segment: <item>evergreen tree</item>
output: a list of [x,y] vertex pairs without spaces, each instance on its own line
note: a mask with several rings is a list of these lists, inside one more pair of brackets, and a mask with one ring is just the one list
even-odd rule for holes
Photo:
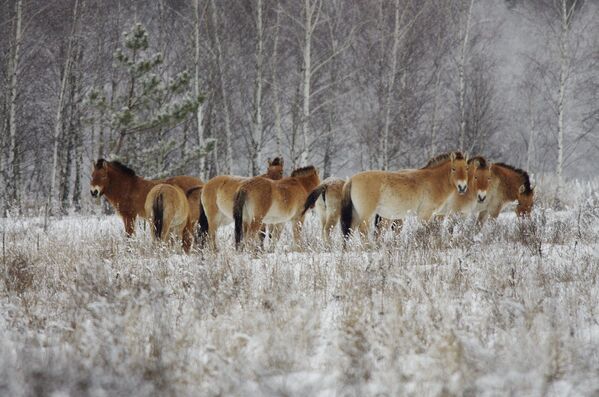
[[118,48],[114,54],[114,65],[122,71],[122,78],[112,97],[112,104],[107,99],[111,94],[100,88],[92,89],[89,96],[89,109],[92,115],[91,120],[109,127],[112,132],[107,155],[112,158],[118,158],[143,174],[153,177],[161,177],[176,172],[184,172],[186,164],[192,164],[212,150],[214,142],[207,142],[203,147],[188,143],[177,134],[179,126],[191,117],[204,98],[193,96],[188,71],[182,71],[166,82],[158,75],[157,70],[163,62],[162,54],[150,52],[148,34],[142,24],[136,23],[130,31],[124,33],[124,48]]

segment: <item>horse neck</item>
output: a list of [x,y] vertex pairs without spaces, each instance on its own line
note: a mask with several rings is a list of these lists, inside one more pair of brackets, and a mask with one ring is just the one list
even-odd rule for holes
[[522,177],[517,173],[513,171],[500,166],[492,166],[492,172],[493,176],[497,179],[497,184],[498,188],[502,194],[507,200],[512,201],[518,199],[518,190],[522,182]]
[[117,171],[113,171],[113,175],[111,175],[111,180],[114,180],[106,190],[105,195],[109,201],[117,205],[123,205],[130,208],[137,206],[136,210],[143,209],[144,202],[140,205],[134,199],[136,195],[145,197],[149,192],[155,183],[138,176],[132,176],[123,174]]
[[429,173],[431,181],[435,183],[438,186],[442,188],[445,193],[450,194],[455,187],[451,182],[451,172],[450,174],[451,167],[451,163],[452,162],[448,161],[438,166],[430,169],[427,169]]
[[308,192],[312,191],[315,187],[319,185],[320,181],[318,174],[315,173],[310,175],[302,176],[295,177],[298,181]]

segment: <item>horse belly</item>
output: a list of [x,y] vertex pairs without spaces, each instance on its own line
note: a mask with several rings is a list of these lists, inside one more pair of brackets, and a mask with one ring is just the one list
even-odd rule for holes
[[382,192],[376,211],[377,214],[384,218],[391,219],[402,219],[411,213],[416,213],[421,204],[416,198],[415,195],[408,193],[388,190]]
[[269,224],[273,224],[282,223],[289,221],[294,215],[288,210],[274,203],[273,203],[263,220],[263,223]]

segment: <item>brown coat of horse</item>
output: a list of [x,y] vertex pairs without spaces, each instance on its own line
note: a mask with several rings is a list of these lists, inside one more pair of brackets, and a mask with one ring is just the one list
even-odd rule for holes
[[145,212],[152,226],[154,238],[165,242],[169,239],[169,234],[173,234],[182,240],[182,246],[185,252],[189,253],[193,239],[193,233],[197,218],[191,218],[190,207],[188,198],[201,190],[202,186],[200,185],[191,188],[184,192],[179,186],[164,184],[156,184],[149,192],[146,198],[145,207]]
[[[129,237],[134,234],[135,220],[137,216],[147,219],[148,215],[145,210],[145,203],[147,195],[152,188],[159,183],[165,183],[178,186],[184,191],[196,186],[204,185],[200,179],[189,176],[177,176],[162,180],[147,180],[136,175],[134,171],[117,161],[107,161],[100,158],[93,166],[92,176],[90,184],[90,192],[93,197],[104,196],[115,209],[123,219],[126,233]],[[199,214],[199,193],[190,196],[190,208],[191,216],[197,221]]]
[[330,238],[333,228],[339,223],[341,208],[342,190],[345,183],[344,179],[332,178],[328,178],[312,191],[304,204],[304,215],[309,209],[314,208],[321,222],[322,234],[323,239],[328,245],[330,242]]
[[304,204],[310,192],[321,182],[316,167],[308,166],[293,171],[290,177],[283,178],[279,180],[272,180],[262,177],[255,177],[243,182],[238,189],[235,195],[234,203],[235,239],[237,248],[244,237],[244,228],[247,234],[245,238],[250,241],[254,240],[262,224],[279,224],[289,221],[293,221],[293,236],[295,244],[299,243],[301,230],[304,218]]
[[477,156],[468,159],[468,190],[463,194],[453,191],[441,208],[435,211],[435,215],[446,215],[454,213],[465,215],[469,215],[477,212],[477,203],[482,203],[486,200],[487,194],[491,179],[491,173],[489,165],[483,156]]
[[[200,211],[203,215],[200,216],[200,235],[203,237],[207,236],[209,243],[213,249],[216,249],[216,234],[219,227],[233,222],[233,209],[235,193],[242,183],[251,178],[235,176],[221,175],[211,179],[204,185],[201,195],[201,207]],[[267,174],[261,175],[262,177],[274,180],[280,180],[283,176],[283,169],[284,162],[282,158],[278,157],[268,162]]]
[[531,187],[530,180],[528,173],[522,170],[503,163],[493,163],[491,166],[491,179],[486,202],[478,204],[479,220],[483,221],[490,217],[497,218],[502,209],[509,203],[517,200],[516,213],[519,216],[528,216],[532,210],[534,198],[534,188]]
[[436,210],[444,204],[452,192],[457,190],[461,194],[466,194],[468,186],[468,170],[467,161],[461,153],[455,152],[438,156],[430,161],[425,168],[416,170],[406,170],[397,172],[379,171],[368,171],[359,173],[351,177],[344,185],[343,192],[341,215],[341,223],[343,234],[346,239],[353,228],[358,227],[363,235],[367,235],[371,219],[376,214],[391,220],[404,218],[408,213],[413,213],[423,220],[429,220]]

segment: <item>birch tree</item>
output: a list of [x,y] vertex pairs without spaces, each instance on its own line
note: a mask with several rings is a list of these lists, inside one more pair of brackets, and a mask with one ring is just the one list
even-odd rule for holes
[[18,128],[17,127],[17,110],[18,92],[20,80],[20,64],[21,48],[23,37],[22,25],[23,1],[17,0],[15,4],[14,35],[14,40],[11,44],[11,49],[8,72],[9,76],[9,117],[8,121],[9,129],[9,145],[7,166],[9,181],[9,190],[8,201],[10,205],[20,206],[20,196],[19,187],[20,183],[19,160],[17,141]]
[[64,66],[61,79],[57,106],[55,120],[53,138],[53,150],[51,174],[50,188],[48,196],[48,210],[52,207],[57,180],[58,166],[58,154],[60,139],[63,127],[63,119],[64,103],[67,86],[67,82],[70,76],[70,69],[72,60],[73,44],[77,27],[79,0],[75,0],[73,8],[72,25],[71,32],[68,41]]

